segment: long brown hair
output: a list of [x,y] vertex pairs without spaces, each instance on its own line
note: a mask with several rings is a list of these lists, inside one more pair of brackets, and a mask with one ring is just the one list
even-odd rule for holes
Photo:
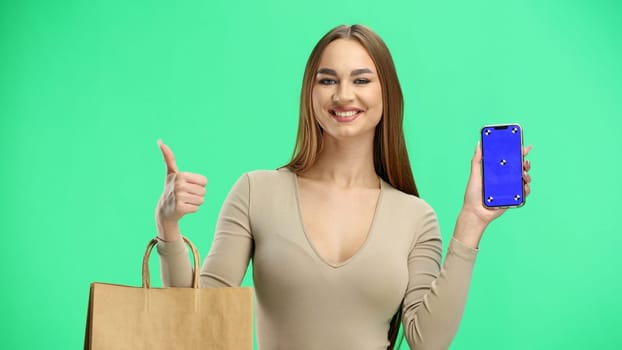
[[321,38],[312,51],[307,62],[303,78],[300,100],[299,123],[296,142],[292,158],[285,167],[296,173],[301,173],[309,169],[315,162],[321,150],[323,133],[320,126],[315,117],[312,105],[312,91],[320,59],[325,48],[333,41],[337,39],[354,39],[365,48],[376,65],[381,86],[383,103],[383,112],[381,120],[375,130],[374,145],[374,164],[376,172],[381,178],[402,192],[418,196],[418,192],[415,183],[407,151],[403,130],[403,97],[394,63],[386,45],[380,37],[366,26],[360,25],[354,25],[350,26],[342,25],[331,30]]
[[[419,196],[415,183],[406,147],[403,129],[403,96],[392,57],[386,45],[380,37],[370,29],[362,25],[354,25],[350,26],[342,25],[331,30],[321,38],[312,51],[306,65],[303,78],[300,100],[299,123],[296,142],[292,158],[286,167],[293,172],[299,174],[313,166],[322,148],[322,142],[323,132],[314,115],[312,100],[312,92],[320,59],[325,48],[333,41],[339,39],[350,39],[355,40],[365,48],[376,66],[382,90],[383,111],[381,120],[376,127],[374,141],[374,165],[376,173],[384,180],[400,191],[413,195]],[[401,322],[401,306],[391,320],[388,335],[390,343],[389,350],[394,348]]]

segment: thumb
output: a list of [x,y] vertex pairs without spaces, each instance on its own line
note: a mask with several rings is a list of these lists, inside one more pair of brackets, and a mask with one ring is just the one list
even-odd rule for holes
[[161,139],[159,141],[158,139],[158,144],[162,153],[166,166],[167,175],[171,174],[179,172],[178,171],[174,155],[172,151],[167,145],[163,143]]
[[481,144],[478,140],[476,147],[472,160],[472,163],[479,166],[482,160],[482,155]]
[[478,142],[472,159],[471,162],[471,177],[470,175],[471,180],[480,181],[481,173],[482,151],[480,142]]

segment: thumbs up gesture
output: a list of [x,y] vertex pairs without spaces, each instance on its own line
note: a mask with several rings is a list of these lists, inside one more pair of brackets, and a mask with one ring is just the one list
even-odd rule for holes
[[163,156],[166,168],[166,174],[164,190],[158,202],[155,213],[158,236],[162,239],[168,241],[176,240],[180,238],[179,221],[185,214],[196,212],[204,201],[205,187],[207,184],[207,178],[199,174],[178,171],[174,155],[171,149],[159,139],[158,144]]

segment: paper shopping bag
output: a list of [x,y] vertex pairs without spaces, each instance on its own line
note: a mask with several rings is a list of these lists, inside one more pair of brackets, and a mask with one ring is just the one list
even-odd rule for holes
[[102,283],[91,283],[84,349],[91,350],[128,349],[136,350],[145,349],[154,350],[165,349],[252,350],[252,288],[198,288],[199,260],[198,252],[192,243],[184,237],[194,256],[193,288],[151,288],[148,265],[149,257],[153,248],[157,243],[156,238],[149,242],[143,258],[142,273],[142,287],[136,287]]

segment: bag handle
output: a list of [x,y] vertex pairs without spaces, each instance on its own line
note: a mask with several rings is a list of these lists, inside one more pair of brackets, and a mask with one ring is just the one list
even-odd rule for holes
[[[158,238],[153,238],[148,244],[143,258],[142,267],[142,288],[151,288],[150,283],[150,275],[148,263],[149,262],[149,258],[153,249],[158,243]],[[192,288],[199,288],[199,271],[200,269],[199,254],[197,249],[191,241],[185,237],[182,236],[185,243],[189,246],[191,250],[193,255],[194,265],[193,277]]]

